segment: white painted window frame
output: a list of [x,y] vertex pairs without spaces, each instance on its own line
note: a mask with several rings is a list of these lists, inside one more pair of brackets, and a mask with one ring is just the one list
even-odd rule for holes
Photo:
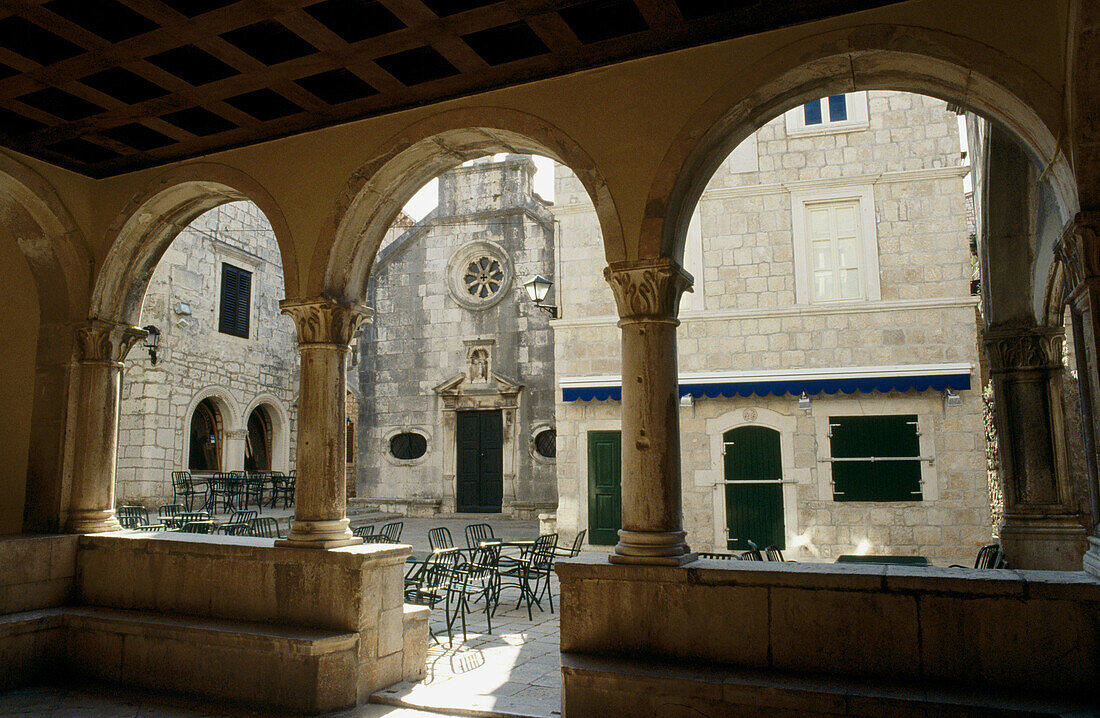
[[848,119],[834,122],[825,120],[828,110],[828,96],[819,98],[822,102],[823,120],[821,124],[805,125],[804,104],[803,103],[785,113],[785,124],[788,137],[799,137],[860,131],[869,129],[868,101],[866,92],[845,93]]
[[[795,190],[790,192],[796,299],[797,304],[814,304],[819,305],[881,300],[881,291],[879,257],[873,186],[868,184],[848,187],[801,190]],[[861,238],[861,281],[862,297],[855,299],[814,300],[812,289],[812,268],[811,249],[808,237],[806,217],[807,205],[836,203],[858,201]]]

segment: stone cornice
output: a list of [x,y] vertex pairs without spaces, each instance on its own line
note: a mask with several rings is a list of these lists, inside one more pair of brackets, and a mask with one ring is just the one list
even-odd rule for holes
[[986,330],[983,335],[983,345],[989,359],[991,371],[997,373],[1027,370],[1059,369],[1063,364],[1062,350],[1064,332],[1063,328],[1041,327],[1013,328],[1005,327]]
[[85,362],[100,362],[116,364],[120,366],[131,348],[146,338],[147,334],[142,328],[100,319],[91,319],[88,323],[77,327],[76,331],[81,360]]
[[1065,286],[1067,295],[1071,295],[1089,280],[1100,280],[1100,212],[1079,212],[1064,228],[1062,236],[1055,247],[1055,255],[1062,264],[1065,272]]
[[[707,188],[700,199],[700,203],[742,197],[768,195],[783,192],[801,192],[818,189],[827,189],[942,179],[961,178],[970,172],[970,167],[965,165],[897,171],[832,178],[819,178],[789,182],[752,184],[732,187]],[[555,204],[551,211],[557,216],[565,214],[576,214],[595,211],[590,201],[583,201],[575,204],[565,205]]]
[[286,299],[280,302],[281,311],[295,320],[299,346],[314,344],[325,344],[338,346],[347,349],[360,324],[370,320],[374,311],[362,304],[340,303],[328,297],[321,297],[301,300]]
[[[721,321],[753,320],[799,316],[819,316],[962,308],[972,309],[977,306],[980,298],[973,296],[911,300],[890,300],[871,302],[864,301],[839,304],[815,305],[800,304],[781,307],[723,310],[710,310],[685,312],[678,315],[682,323]],[[550,323],[556,329],[593,326],[614,326],[619,318],[609,315],[588,318],[555,320]]]
[[667,258],[615,262],[604,269],[604,276],[611,286],[615,297],[621,321],[658,320],[675,320],[681,295],[692,286],[693,278],[681,266]]

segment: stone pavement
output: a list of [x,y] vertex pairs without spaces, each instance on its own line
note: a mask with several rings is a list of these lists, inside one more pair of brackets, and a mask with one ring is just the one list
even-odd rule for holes
[[546,718],[560,715],[560,656],[559,651],[558,582],[554,577],[551,586],[556,612],[551,614],[545,600],[541,611],[537,606],[532,608],[533,620],[529,620],[525,604],[516,609],[517,590],[506,590],[492,623],[492,634],[487,634],[483,605],[476,604],[467,619],[468,633],[464,641],[460,624],[456,621],[453,641],[449,645],[442,608],[434,609],[429,623],[441,642],[429,645],[426,676],[420,683],[404,682],[374,694],[372,701],[398,706],[436,711],[459,709],[466,715]]

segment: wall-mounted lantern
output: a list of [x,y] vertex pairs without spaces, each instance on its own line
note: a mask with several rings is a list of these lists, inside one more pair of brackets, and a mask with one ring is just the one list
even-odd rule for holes
[[154,366],[157,362],[157,349],[159,345],[160,331],[156,326],[150,325],[143,328],[147,333],[144,346],[149,352],[151,363]]
[[540,275],[536,276],[524,283],[523,286],[532,302],[538,307],[548,313],[552,319],[559,319],[558,307],[544,303],[549,290],[553,286],[553,282]]
[[799,410],[810,410],[812,405],[809,397],[804,390],[799,398],[797,406]]
[[961,406],[962,402],[960,396],[949,388],[944,391],[944,402],[946,407],[956,407]]

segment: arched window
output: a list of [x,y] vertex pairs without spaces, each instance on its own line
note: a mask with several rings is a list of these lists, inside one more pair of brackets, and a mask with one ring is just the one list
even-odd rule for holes
[[221,428],[218,409],[210,398],[202,400],[196,407],[191,419],[190,434],[189,470],[201,472],[215,472],[220,470],[221,462]]
[[245,470],[254,471],[271,471],[272,424],[265,410],[261,407],[256,407],[249,416],[247,425],[248,433],[245,449]]

